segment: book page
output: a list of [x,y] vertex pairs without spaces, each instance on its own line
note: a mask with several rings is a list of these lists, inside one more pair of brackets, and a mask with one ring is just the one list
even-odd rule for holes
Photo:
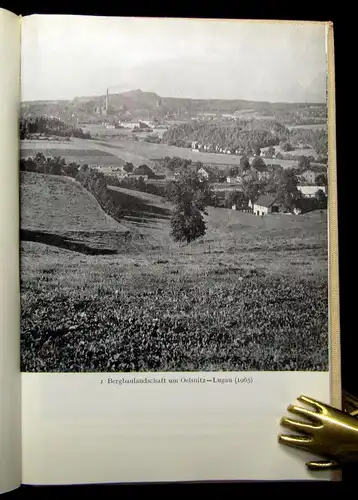
[[333,28],[327,23],[59,16],[31,16],[24,19],[22,30],[21,189],[22,339],[23,482],[27,484],[60,484],[232,480],[332,480],[330,472],[310,473],[304,463],[314,456],[279,445],[280,419],[300,394],[339,405],[339,333],[334,109]]
[[21,485],[21,388],[19,347],[20,343],[20,298],[19,275],[19,176],[18,172],[19,140],[18,126],[20,102],[20,19],[13,13],[0,8],[0,66],[1,70],[0,83],[0,149],[2,154],[0,169],[0,223],[1,227],[0,260],[0,385],[0,493],[12,490]]

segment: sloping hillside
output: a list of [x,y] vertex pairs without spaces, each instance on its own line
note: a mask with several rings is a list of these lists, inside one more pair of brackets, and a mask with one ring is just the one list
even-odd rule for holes
[[54,176],[28,172],[21,172],[21,202],[22,206],[21,227],[25,229],[36,229],[64,234],[76,231],[116,231],[125,229],[103,211],[93,196],[78,183],[67,177]]
[[123,223],[118,222],[104,212],[93,195],[71,178],[27,172],[21,172],[21,232],[22,240],[46,244],[65,249],[88,254],[108,254],[132,250],[137,251],[144,245],[148,251],[152,242],[156,244],[169,229],[169,208],[161,198],[153,195],[117,188],[111,188],[117,204],[122,211]]
[[22,240],[48,244],[54,246],[83,253],[115,253],[121,245],[128,231],[128,227],[117,222],[103,211],[94,197],[75,181],[66,177],[53,176],[26,172],[21,172],[21,234]]

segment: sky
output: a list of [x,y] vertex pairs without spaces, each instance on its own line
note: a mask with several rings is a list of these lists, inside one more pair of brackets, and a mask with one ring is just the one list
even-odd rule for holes
[[108,17],[35,15],[23,18],[21,76],[22,100],[72,99],[77,96],[104,95],[108,86],[110,94],[138,89],[156,93],[162,97],[237,99],[278,102],[324,102],[326,97],[326,32],[324,23],[286,23],[222,20],[146,18],[118,18]]

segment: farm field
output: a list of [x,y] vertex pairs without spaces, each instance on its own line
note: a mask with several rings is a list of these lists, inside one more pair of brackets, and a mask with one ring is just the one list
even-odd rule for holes
[[111,166],[122,166],[126,162],[131,162],[137,166],[145,163],[149,166],[153,166],[153,163],[145,157],[127,150],[110,141],[96,140],[87,140],[76,139],[70,142],[44,141],[38,141],[34,140],[28,141],[21,141],[21,147],[20,152],[22,158],[33,156],[38,152],[42,152],[47,156],[62,156],[69,162],[74,161],[80,164]]
[[[209,208],[207,219],[208,230],[205,236],[189,245],[179,245],[172,242],[166,205],[160,197],[117,188],[118,200],[128,209],[120,224],[106,216],[90,195],[73,180],[39,174],[25,173],[22,177],[22,229],[72,238],[88,244],[99,250],[97,255],[59,245],[57,239],[37,240],[21,239],[22,370],[52,372],[122,371],[317,370],[326,370],[328,365],[327,319],[328,307],[327,284],[327,213],[318,211],[302,216],[275,215],[262,218],[230,210]],[[113,253],[102,252],[96,241],[99,232],[103,235]],[[130,213],[129,199],[140,209],[141,215]]]
[[[110,140],[85,140],[77,139],[70,143],[61,143],[46,141],[22,141],[21,148],[21,157],[25,157],[32,156],[40,151],[49,156],[63,156],[68,161],[76,161],[81,164],[86,163],[94,165],[104,165],[121,166],[126,162],[132,162],[136,167],[144,163],[151,167],[155,167],[155,162],[167,156],[175,156],[201,162],[205,164],[212,165],[224,169],[228,166],[233,165],[238,165],[240,160],[240,156],[213,153],[195,152],[188,148],[183,148],[161,144],[154,144],[143,141],[123,140],[116,139]],[[288,168],[297,163],[295,160],[272,160],[266,159],[267,163],[279,161],[280,165],[284,168]],[[301,151],[297,154],[303,154]],[[98,153],[97,157],[94,152]]]
[[71,142],[31,141],[22,141],[20,150],[21,158],[26,158],[35,156],[38,152],[42,152],[46,157],[53,157],[60,156],[64,158],[68,163],[75,162],[81,165],[86,164],[94,166],[111,167],[121,167],[125,162],[121,157],[106,150],[95,147],[86,140],[82,142],[73,141]]
[[[123,155],[124,151],[133,155],[133,164],[143,163],[143,161],[150,162],[154,162],[168,156],[175,156],[195,161],[199,161],[205,164],[212,165],[223,169],[230,165],[238,165],[240,160],[240,156],[215,153],[195,152],[188,148],[175,147],[164,144],[156,144],[143,141],[126,141],[115,140],[108,142],[108,146],[113,151],[117,149],[119,155]],[[283,168],[288,168],[297,163],[295,160],[278,160]],[[102,140],[101,145],[106,144]]]

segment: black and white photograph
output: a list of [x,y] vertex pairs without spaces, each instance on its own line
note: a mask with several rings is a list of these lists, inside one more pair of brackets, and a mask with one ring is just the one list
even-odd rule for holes
[[20,176],[21,180],[21,368],[23,372],[140,372],[329,371],[328,286],[328,132],[326,23],[286,22],[153,18],[114,18],[82,16],[40,16],[35,23],[26,23],[21,58]]

